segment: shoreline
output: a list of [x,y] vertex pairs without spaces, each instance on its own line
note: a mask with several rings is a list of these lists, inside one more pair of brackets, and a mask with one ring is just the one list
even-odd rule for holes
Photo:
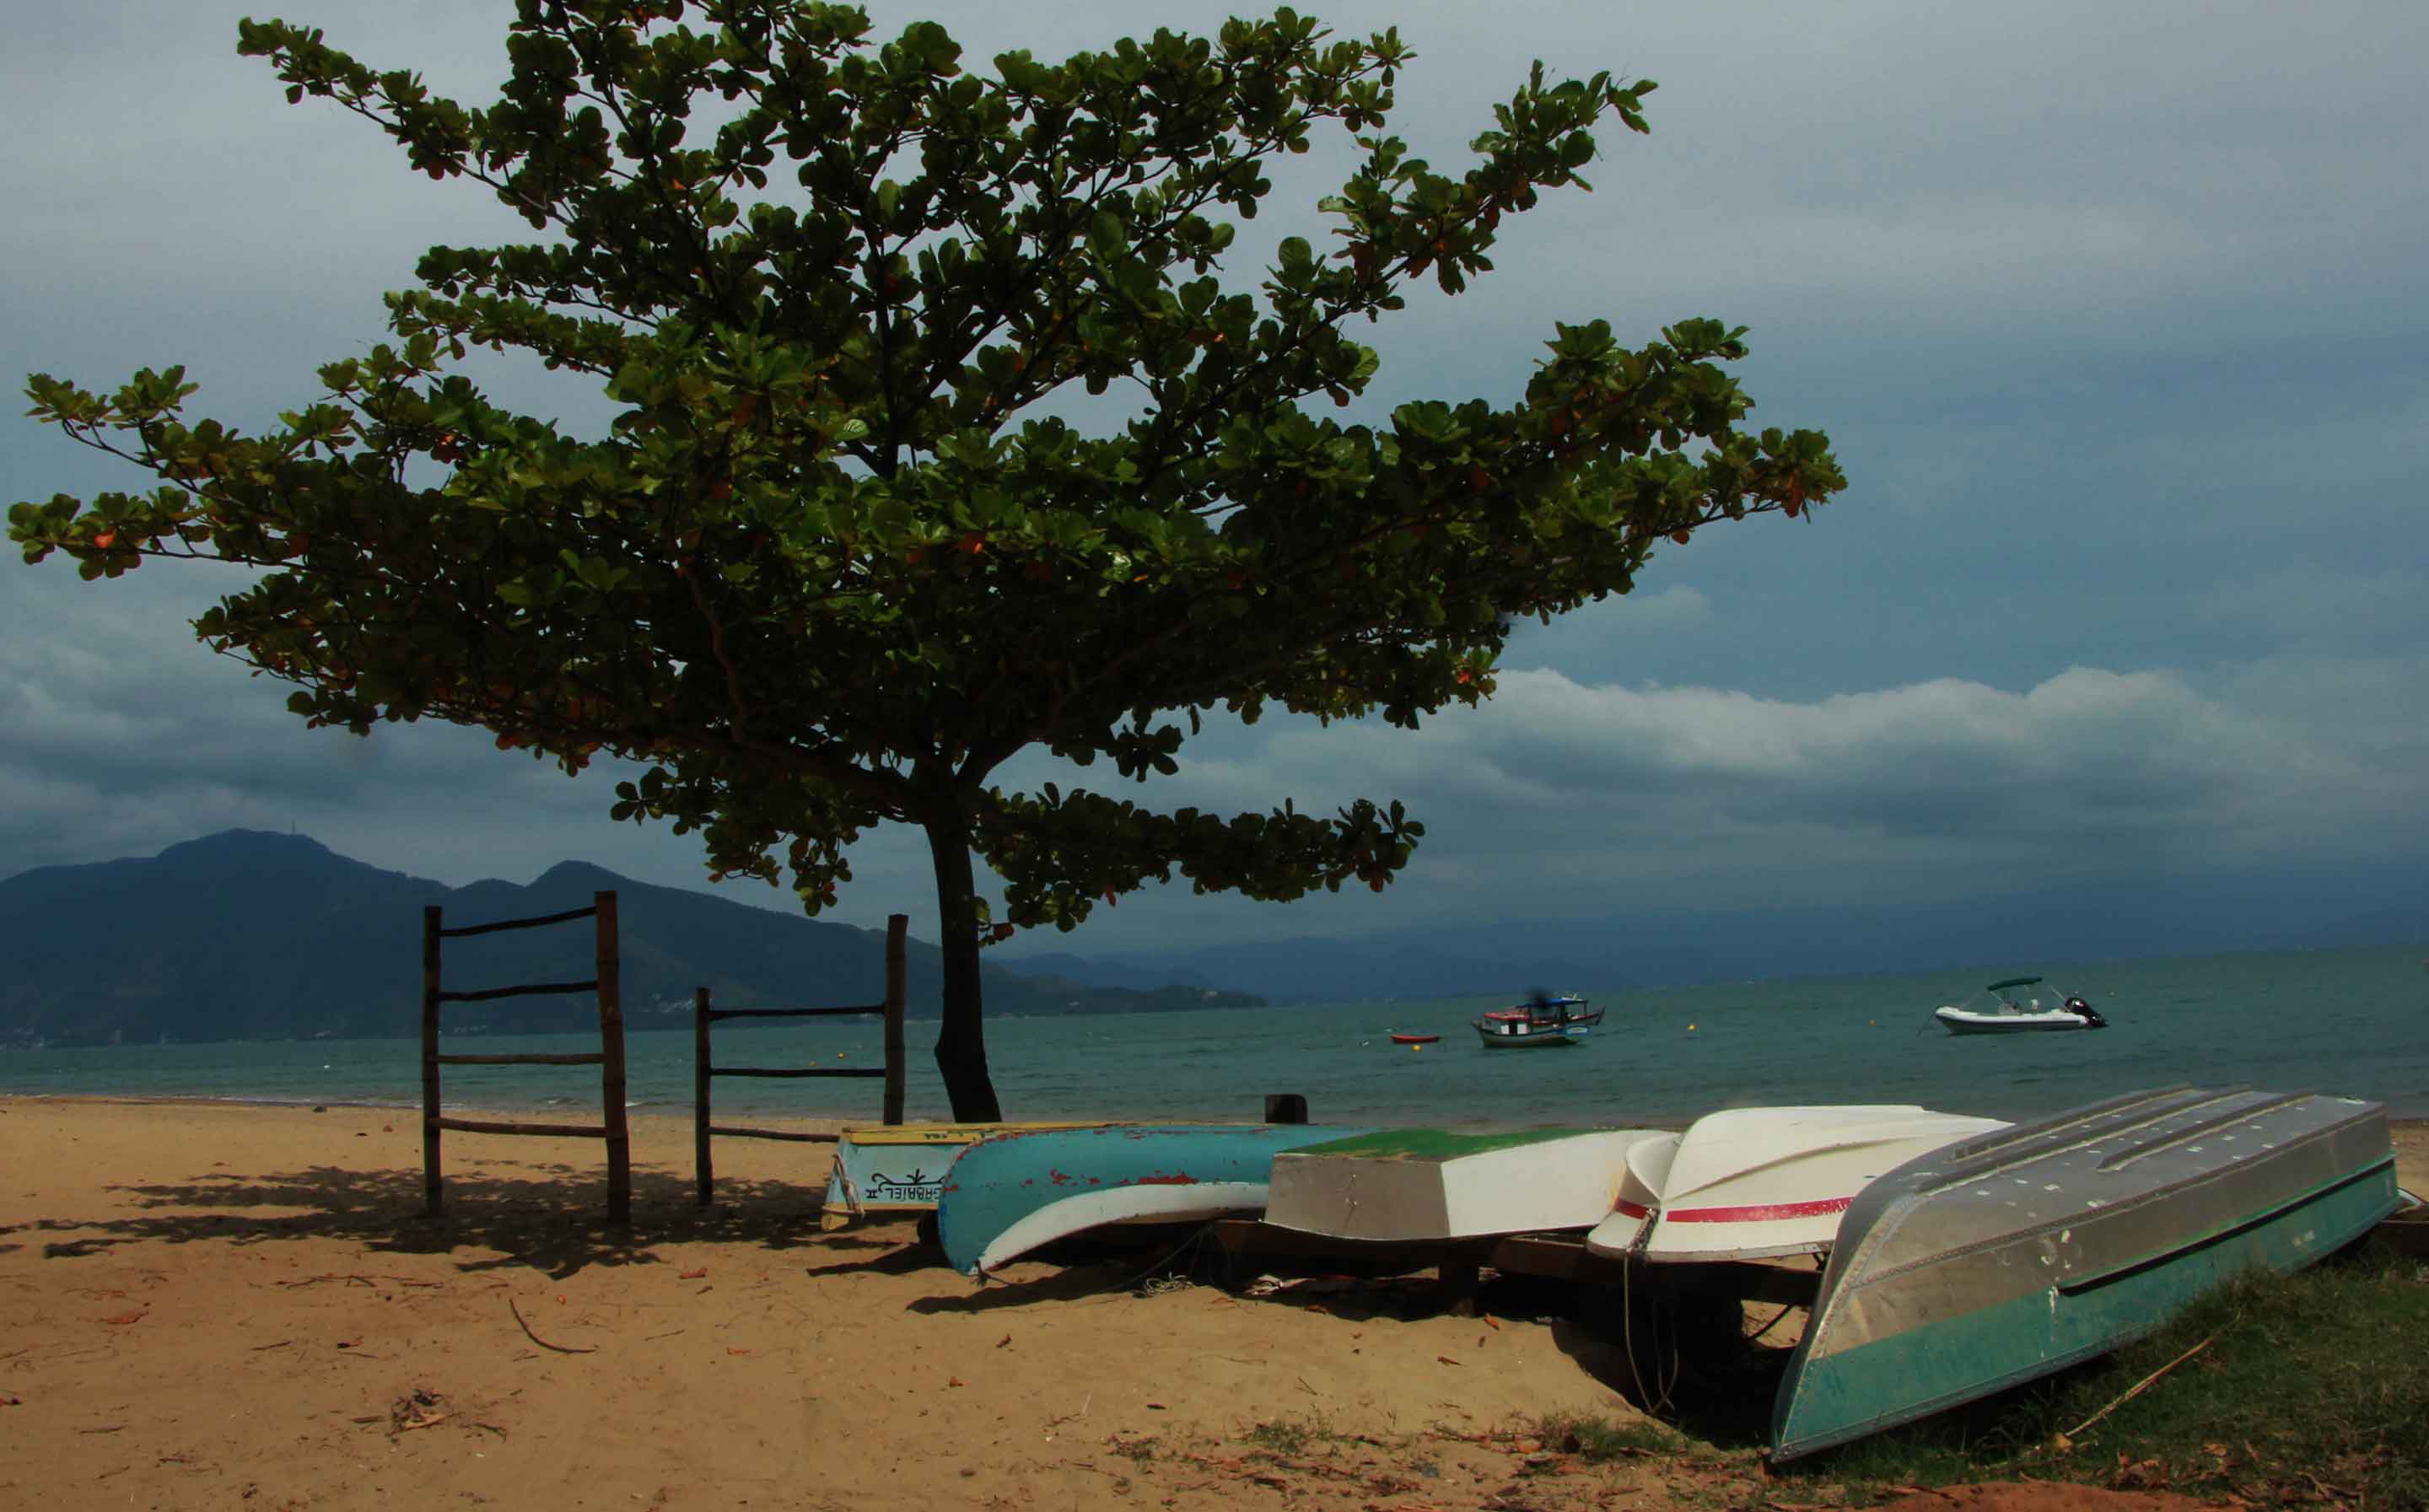
[[[189,1107],[198,1109],[335,1109],[419,1114],[421,1103],[224,1095],[14,1092],[0,1090],[0,1109],[16,1103],[76,1106]],[[846,1127],[873,1126],[883,1122],[877,1117],[750,1112],[754,1121],[799,1131],[826,1132]],[[680,1122],[687,1131],[694,1124],[693,1114],[666,1103],[627,1104],[627,1121]],[[554,1110],[552,1105],[460,1102],[450,1100],[441,1105],[445,1110],[523,1114]],[[1207,1122],[1256,1122],[1250,1119],[1163,1118],[1100,1114],[1075,1121],[1110,1123]],[[2389,1128],[2429,1129],[2429,1113],[2388,1113]],[[905,1124],[949,1124],[956,1121],[948,1118],[906,1118]],[[1640,1126],[1632,1121],[1594,1126],[1620,1127]],[[1404,1126],[1468,1126],[1457,1123]]]

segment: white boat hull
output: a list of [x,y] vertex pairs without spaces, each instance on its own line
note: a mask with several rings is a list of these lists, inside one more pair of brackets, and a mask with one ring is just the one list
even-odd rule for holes
[[1982,1012],[1946,1006],[1935,1009],[1935,1018],[1953,1033],[1961,1034],[2067,1031],[2087,1029],[2093,1027],[2084,1015],[2062,1010],[2013,1012]]
[[1628,1151],[1661,1130],[1536,1130],[1506,1134],[1463,1134],[1435,1129],[1401,1129],[1303,1148],[1276,1157],[1264,1220],[1268,1224],[1339,1239],[1386,1241],[1438,1241],[1590,1227],[1608,1214],[1626,1190]]
[[1866,1184],[1908,1160],[1948,1144],[2006,1127],[2002,1121],[1942,1113],[1906,1104],[1730,1109],[1696,1121],[1668,1151],[1650,1142],[1630,1156],[1640,1195],[1623,1197],[1586,1238],[1593,1252],[1670,1263],[1735,1260],[1822,1253],[1831,1248],[1848,1204]]
[[1058,1200],[1022,1218],[983,1247],[976,1261],[976,1272],[985,1274],[1057,1241],[1115,1224],[1199,1221],[1262,1209],[1267,1202],[1268,1183],[1249,1181],[1211,1181],[1184,1185],[1138,1185],[1100,1189]]

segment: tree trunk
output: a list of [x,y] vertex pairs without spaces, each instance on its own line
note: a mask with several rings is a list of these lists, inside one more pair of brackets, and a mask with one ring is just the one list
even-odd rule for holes
[[956,1122],[997,1122],[1002,1117],[989,1073],[984,1044],[976,898],[967,824],[957,811],[926,821],[938,899],[943,977],[942,1022],[934,1049],[935,1061]]

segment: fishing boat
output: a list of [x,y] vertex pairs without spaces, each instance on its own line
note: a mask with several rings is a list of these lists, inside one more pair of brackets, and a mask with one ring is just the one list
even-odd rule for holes
[[1628,1150],[1660,1130],[1549,1128],[1500,1133],[1474,1133],[1411,1127],[1341,1138],[1283,1153],[1274,1158],[1265,1224],[1337,1239],[1395,1241],[1437,1241],[1590,1227],[1609,1213],[1622,1193]]
[[1772,1460],[1784,1461],[1958,1405],[2116,1348],[2158,1325],[2199,1294],[2247,1270],[2294,1272],[2365,1234],[2398,1208],[2392,1145],[2380,1105],[2315,1094],[2178,1088],[2133,1093],[1941,1147],[1867,1184],[1843,1214],[1809,1324],[1793,1354],[1775,1403]]
[[1591,1008],[1586,999],[1575,995],[1548,996],[1539,994],[1524,1004],[1486,1012],[1471,1022],[1486,1049],[1532,1048],[1581,1044],[1601,1020],[1604,1011]]
[[1751,1259],[1824,1253],[1835,1242],[1842,1215],[1866,1184],[1923,1153],[2008,1126],[1999,1120],[1939,1112],[1913,1105],[1741,1108],[1706,1115],[1684,1131],[1648,1138],[1628,1154],[1634,1186],[1587,1237],[1588,1250],[1606,1256],[1675,1263]]
[[821,1211],[821,1227],[832,1231],[867,1216],[931,1211],[937,1206],[945,1172],[963,1150],[983,1139],[1003,1133],[1093,1126],[1082,1123],[997,1123],[855,1126],[843,1128],[838,1138]]
[[966,1274],[981,1275],[1055,1240],[1114,1224],[1195,1220],[1264,1209],[1275,1156],[1308,1145],[1374,1131],[1370,1129],[1303,1125],[1106,1125],[1094,1127],[1016,1131],[995,1135],[967,1146],[952,1162],[939,1190],[937,1233],[948,1261]]
[[1959,1005],[1943,1005],[1935,1010],[1935,1017],[1954,1034],[1970,1034],[2094,1029],[2107,1027],[2107,1021],[2079,995],[2068,994],[2046,1006],[2038,994],[2018,1000],[2017,992],[2041,985],[2042,977],[2020,977],[1991,983],[1973,998]]
[[1396,1044],[1419,1045],[1438,1043],[1441,1037],[1439,1034],[1396,1033],[1389,1034],[1390,1042]]

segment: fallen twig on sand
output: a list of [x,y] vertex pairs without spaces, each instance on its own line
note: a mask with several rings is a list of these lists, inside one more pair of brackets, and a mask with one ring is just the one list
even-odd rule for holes
[[2138,1395],[2163,1375],[2209,1345],[2218,1337],[2214,1334],[2198,1342],[2174,1358],[2144,1377],[2074,1428],[2057,1435],[2054,1441],[2061,1450],[2071,1447],[2074,1438],[2107,1416],[2119,1405]]
[[532,1341],[547,1349],[560,1353],[578,1354],[598,1352],[595,1346],[567,1346],[556,1344],[540,1338],[520,1312],[519,1307],[511,1296],[508,1298],[510,1310],[522,1330]]

